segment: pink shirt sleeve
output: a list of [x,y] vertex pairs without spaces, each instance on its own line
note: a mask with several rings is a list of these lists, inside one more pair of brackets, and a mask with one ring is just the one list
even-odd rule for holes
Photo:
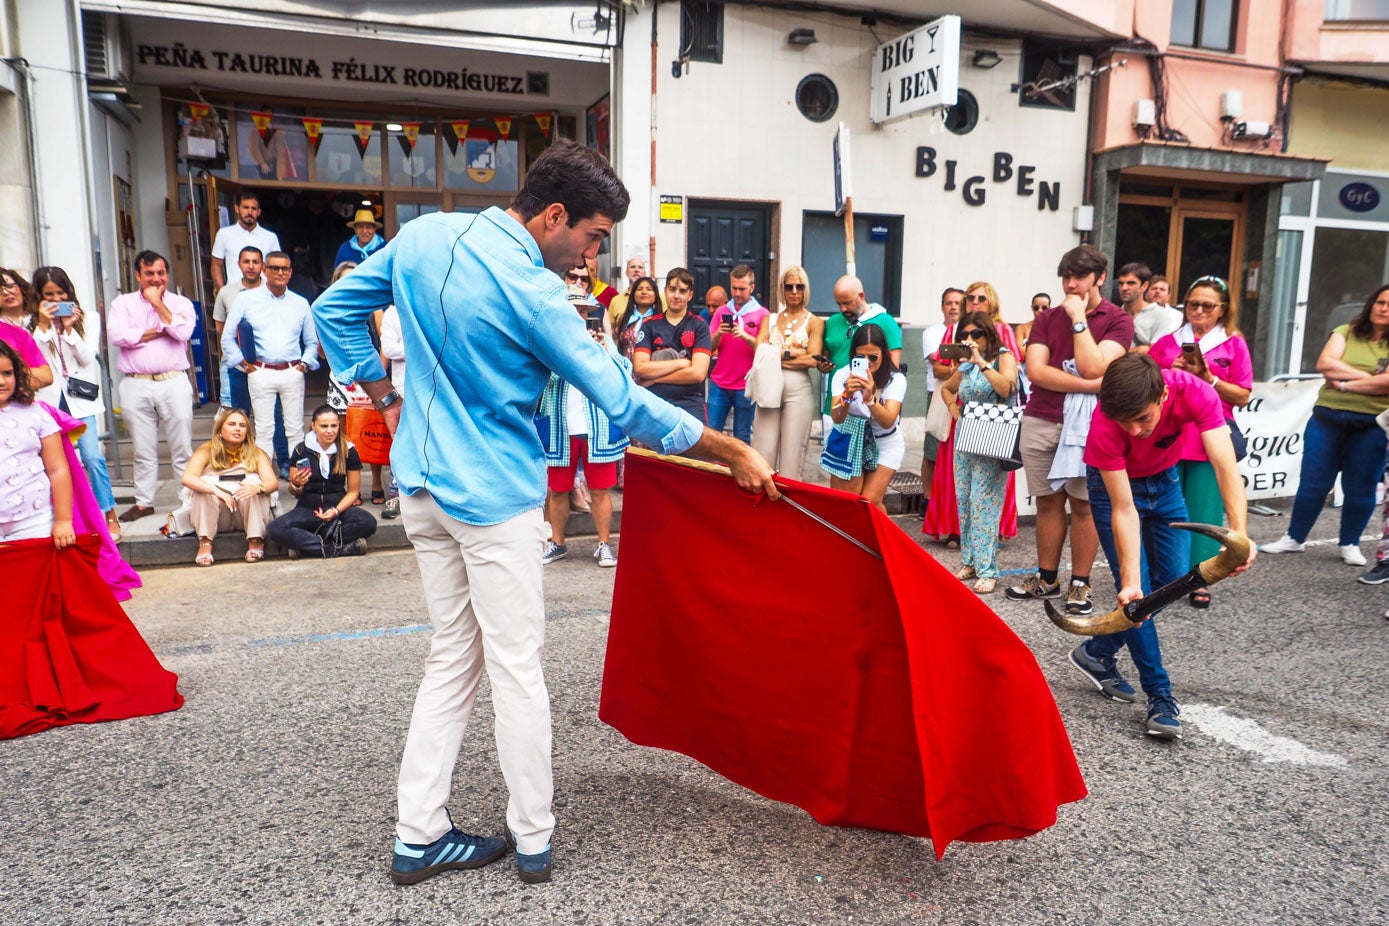
[[141,341],[145,328],[134,316],[132,309],[132,301],[138,309],[142,307],[139,294],[123,294],[113,300],[108,314],[107,325],[112,343],[126,350],[144,347]]
[[1120,471],[1126,469],[1125,454],[1128,448],[1125,435],[1113,421],[1103,414],[1102,410],[1097,406],[1092,416],[1091,426],[1086,442],[1083,459],[1086,464],[1101,470]]
[[1170,369],[1176,358],[1180,353],[1180,346],[1177,342],[1174,334],[1167,334],[1160,338],[1150,347],[1149,355],[1162,369]]
[[31,369],[47,367],[48,362],[32,335],[22,327],[6,322],[0,322],[0,337],[14,348],[26,365]]

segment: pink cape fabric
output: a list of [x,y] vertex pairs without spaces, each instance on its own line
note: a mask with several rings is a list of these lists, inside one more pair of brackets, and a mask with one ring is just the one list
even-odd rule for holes
[[[622,557],[617,571],[599,716],[635,743],[678,751],[761,795],[800,806],[823,824],[869,828],[931,838],[938,858],[954,842],[1024,838],[1056,823],[1058,806],[1084,798],[1086,789],[1054,699],[1031,651],[1004,622],[884,515],[860,497],[801,483],[781,480],[789,496],[883,556],[877,558],[783,502],[754,502],[723,475],[629,453],[626,468]],[[692,586],[689,551],[734,550],[745,567],[719,577],[705,570]]]
[[122,557],[116,544],[111,538],[104,513],[99,507],[73,442],[74,432],[85,427],[84,423],[63,411],[45,403],[40,403],[53,417],[67,439],[62,442],[72,479],[74,531],[79,535],[96,534],[100,540],[97,568],[101,578],[109,585],[118,602],[132,598],[131,590],[142,586],[142,580],[132,566]]

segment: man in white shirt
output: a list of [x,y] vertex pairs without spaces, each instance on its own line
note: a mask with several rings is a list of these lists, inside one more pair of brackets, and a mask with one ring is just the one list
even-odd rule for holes
[[[964,294],[962,290],[952,287],[944,290],[941,299],[942,322],[927,327],[922,336],[923,353],[927,387],[927,412],[934,400],[938,384],[936,373],[935,354],[948,336],[953,340],[953,328],[958,323]],[[923,486],[923,503],[921,512],[924,517],[925,507],[924,502],[930,498],[935,464],[940,441],[929,433],[924,438],[923,456],[920,473]]]
[[280,250],[280,241],[275,233],[257,224],[261,212],[258,195],[253,190],[239,193],[236,204],[237,222],[219,229],[214,239],[212,250],[212,273],[215,290],[219,290],[225,285],[228,278],[226,268],[227,262],[237,260],[242,248],[253,245],[264,255]]
[[[278,398],[283,406],[287,443],[291,449],[303,440],[304,370],[318,368],[318,342],[308,302],[288,288],[292,268],[290,256],[280,250],[265,255],[265,285],[240,294],[228,313],[221,340],[223,352],[228,364],[246,371],[258,446],[269,454],[273,439],[275,402]],[[249,359],[238,343],[237,333],[244,319],[248,323],[254,344],[254,357]],[[289,460],[281,459],[276,462],[281,469],[288,466]]]
[[1157,340],[1179,328],[1184,320],[1181,311],[1155,303],[1148,303],[1146,294],[1149,283],[1153,276],[1152,271],[1144,264],[1134,262],[1125,265],[1118,270],[1116,282],[1121,305],[1134,320],[1134,337],[1130,352],[1146,354]]

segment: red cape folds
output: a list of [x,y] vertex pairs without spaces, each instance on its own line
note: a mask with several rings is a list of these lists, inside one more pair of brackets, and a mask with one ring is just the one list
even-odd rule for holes
[[177,690],[177,675],[164,670],[97,571],[100,541],[96,535],[81,535],[76,546],[58,551],[50,538],[0,543],[0,574],[5,577],[5,618],[0,623],[0,739],[12,738],[63,725],[121,719],[176,710],[184,702]]
[[1031,651],[992,611],[894,524],[861,498],[795,481],[782,483],[796,501],[883,555],[881,561],[785,503],[751,500],[727,476],[631,453],[627,456],[621,558],[616,579],[599,717],[636,743],[679,751],[766,797],[800,806],[823,824],[869,828],[931,838],[938,859],[951,842],[1024,838],[1056,823],[1058,805],[1084,798],[1086,790],[1056,704]]

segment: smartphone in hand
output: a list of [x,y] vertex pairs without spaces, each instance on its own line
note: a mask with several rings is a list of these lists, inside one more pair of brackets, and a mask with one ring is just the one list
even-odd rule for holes
[[942,361],[964,361],[970,359],[971,353],[969,345],[958,343],[945,343],[940,346],[938,355]]
[[866,380],[869,378],[869,362],[867,358],[863,357],[853,357],[850,362],[850,374],[855,377]]
[[52,313],[53,317],[72,317],[75,313],[77,307],[76,303],[68,301],[56,303]]

